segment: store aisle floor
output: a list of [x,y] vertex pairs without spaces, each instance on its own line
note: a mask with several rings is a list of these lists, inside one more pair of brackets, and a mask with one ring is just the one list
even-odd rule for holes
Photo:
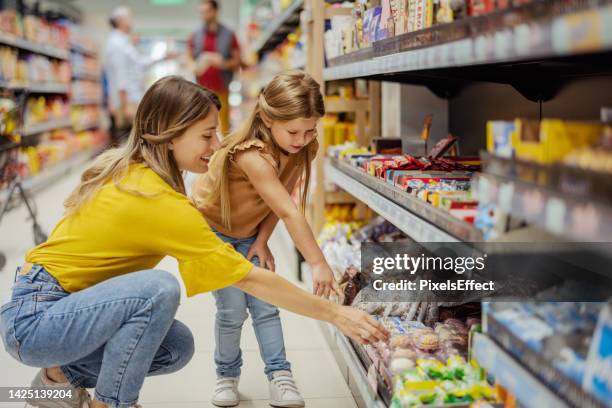
[[[164,376],[147,378],[141,394],[141,402],[145,408],[171,408],[175,407],[192,408],[212,407],[210,400],[215,378],[213,353],[214,349],[214,337],[213,333],[215,306],[211,295],[206,294],[183,300],[176,317],[189,326],[194,334],[196,345],[196,352],[191,362],[180,372]],[[307,407],[318,408],[352,408],[356,405],[316,322],[294,314],[282,311],[282,318],[288,356],[292,364],[295,377],[306,400]],[[8,258],[6,267],[0,274],[0,299],[3,303],[9,294],[15,267],[23,263],[23,255],[33,244],[30,224],[24,208],[19,208],[8,214],[0,225],[0,249]],[[240,387],[242,401],[240,407],[256,408],[268,406],[268,386],[253,329],[249,321],[243,331],[242,344],[244,364]],[[79,172],[73,172],[35,196],[40,221],[45,231],[49,232],[62,215],[62,201],[78,181]],[[10,357],[4,350],[0,350],[0,383],[4,385],[24,386],[29,384],[37,369],[21,365]],[[288,276],[294,276],[295,261],[286,246],[286,232],[277,229],[271,240],[271,250],[275,255],[278,272]],[[167,257],[158,266],[179,276],[176,261]],[[0,408],[22,407],[23,404],[0,403]]]

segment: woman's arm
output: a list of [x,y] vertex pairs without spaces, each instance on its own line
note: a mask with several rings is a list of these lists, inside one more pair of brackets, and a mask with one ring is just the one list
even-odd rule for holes
[[387,340],[389,335],[383,325],[365,312],[346,306],[342,306],[320,298],[300,289],[285,279],[270,271],[254,266],[247,276],[233,286],[267,302],[295,313],[331,323],[338,327],[343,333],[361,343],[373,343]]
[[333,274],[324,257],[305,218],[293,202],[288,192],[279,179],[273,167],[255,151],[251,150],[238,154],[235,159],[237,164],[245,173],[261,197],[272,210],[285,224],[296,246],[306,260],[311,266],[315,283],[314,294],[328,296],[336,290]]

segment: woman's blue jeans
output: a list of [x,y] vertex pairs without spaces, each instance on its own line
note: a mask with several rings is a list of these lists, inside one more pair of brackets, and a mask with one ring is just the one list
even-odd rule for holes
[[[281,370],[290,370],[291,366],[286,357],[282,328],[278,308],[254,297],[233,286],[213,292],[217,309],[215,325],[215,360],[218,377],[239,377],[243,363],[240,342],[243,324],[248,316],[247,308],[252,317],[254,330],[259,346],[261,356],[265,364],[265,373],[271,380],[273,372]],[[240,239],[232,238],[216,232],[220,239],[231,244],[238,252],[246,256],[256,237]],[[259,257],[254,257],[251,261],[254,265],[259,266]]]
[[60,367],[72,385],[95,389],[96,398],[109,406],[123,408],[135,404],[146,376],[165,374],[177,371],[188,363],[194,352],[193,336],[187,327],[174,319],[180,300],[180,287],[176,278],[166,271],[150,270],[131,273],[110,279],[80,291],[72,293],[65,292],[56,280],[39,265],[35,265],[27,275],[19,275],[12,289],[11,300],[0,308],[0,334],[6,350],[15,358],[26,365],[37,367]]

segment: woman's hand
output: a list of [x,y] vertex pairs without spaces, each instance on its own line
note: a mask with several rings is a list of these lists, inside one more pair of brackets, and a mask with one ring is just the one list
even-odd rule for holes
[[256,240],[250,248],[247,254],[247,260],[251,261],[254,256],[258,256],[260,263],[260,267],[267,269],[274,272],[275,270],[275,263],[274,258],[266,242]]
[[313,293],[317,296],[321,296],[327,299],[332,294],[339,295],[339,288],[334,278],[333,273],[327,262],[324,260],[316,264],[311,265],[313,280]]
[[345,334],[361,344],[371,344],[380,341],[388,341],[389,337],[389,333],[385,327],[378,321],[368,314],[360,310],[351,307],[338,305],[337,314],[331,322]]

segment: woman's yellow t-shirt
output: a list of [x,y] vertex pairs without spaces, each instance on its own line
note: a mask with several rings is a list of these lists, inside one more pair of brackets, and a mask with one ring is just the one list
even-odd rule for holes
[[230,286],[244,278],[253,267],[245,258],[218,238],[192,203],[186,196],[176,191],[152,170],[142,164],[132,164],[120,185],[125,189],[141,192],[144,196],[121,190],[110,180],[87,202],[76,213],[65,216],[57,225],[46,242],[31,250],[26,256],[27,262],[43,265],[50,274],[55,277],[67,292],[76,292],[113,277],[128,273],[154,268],[164,256],[168,255],[178,259],[180,272],[189,296]]

